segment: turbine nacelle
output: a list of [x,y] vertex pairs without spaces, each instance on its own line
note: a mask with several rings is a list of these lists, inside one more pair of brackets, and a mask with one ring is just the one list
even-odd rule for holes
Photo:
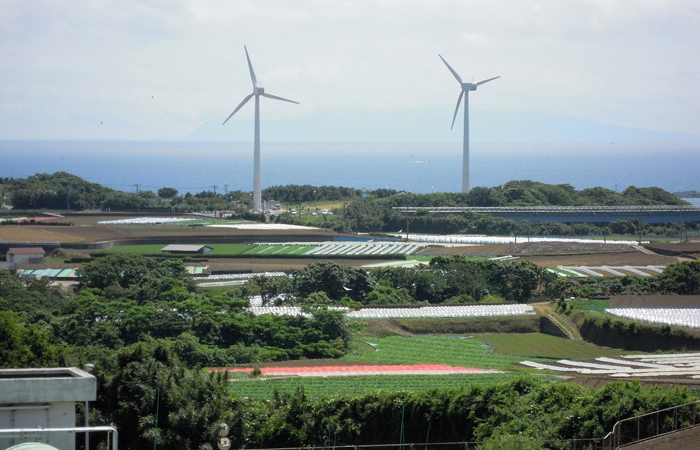
[[462,83],[462,89],[465,91],[476,91],[478,86],[478,84],[472,83]]
[[262,87],[254,86],[253,91],[253,95],[264,95],[265,91],[264,87]]

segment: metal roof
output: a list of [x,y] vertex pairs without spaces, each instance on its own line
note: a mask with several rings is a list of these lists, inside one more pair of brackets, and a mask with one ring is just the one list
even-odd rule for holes
[[204,245],[197,245],[175,244],[171,244],[162,248],[161,251],[166,252],[198,252],[205,248],[213,249],[211,247]]
[[8,253],[17,254],[36,254],[38,253],[45,254],[45,251],[40,247],[19,247],[17,248],[9,248]]

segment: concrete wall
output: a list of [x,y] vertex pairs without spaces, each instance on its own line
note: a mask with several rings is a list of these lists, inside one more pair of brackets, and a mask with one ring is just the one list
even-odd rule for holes
[[[52,368],[50,369],[8,369],[0,370],[0,429],[31,428],[70,428],[76,426],[76,403],[96,400],[96,380],[94,376],[75,368]],[[76,435],[72,432],[59,432],[57,433],[38,433],[27,437],[0,435],[0,448],[4,448],[24,442],[42,442],[53,446],[61,450],[75,450]]]
[[[75,427],[75,402],[53,402],[51,403],[42,403],[15,405],[0,405],[0,429],[29,428],[66,428]],[[74,450],[76,438],[73,432],[59,432],[57,433],[39,433],[29,436],[22,436],[0,437],[0,449],[25,442],[40,442],[48,444],[62,450]]]

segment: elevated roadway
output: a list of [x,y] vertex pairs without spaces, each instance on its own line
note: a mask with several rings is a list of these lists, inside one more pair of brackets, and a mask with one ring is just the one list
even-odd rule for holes
[[485,214],[510,220],[527,220],[533,222],[585,222],[608,223],[620,220],[638,219],[645,223],[656,223],[689,222],[700,221],[700,207],[693,205],[669,205],[665,206],[655,205],[640,205],[636,206],[525,206],[491,207],[396,207],[392,209],[399,213],[408,214],[426,213],[440,215],[461,214],[472,213]]

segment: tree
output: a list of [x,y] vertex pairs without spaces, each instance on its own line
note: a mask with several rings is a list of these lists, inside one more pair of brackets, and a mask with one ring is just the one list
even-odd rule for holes
[[[161,260],[140,255],[119,254],[105,256],[84,264],[78,271],[81,286],[93,288],[104,289],[112,285],[117,285],[126,289],[143,284],[147,287],[149,283],[153,283],[172,288],[172,283],[158,278],[171,277],[182,282],[190,292],[194,290],[194,283],[180,260]],[[183,286],[180,282],[175,285]]]
[[277,298],[281,294],[288,294],[290,287],[287,278],[271,277],[263,275],[256,275],[249,280],[249,284],[254,288],[254,292],[258,292],[261,297],[262,306],[267,306]]
[[170,199],[178,195],[178,190],[174,188],[170,187],[163,187],[157,191],[157,196],[164,199]]
[[660,283],[663,290],[669,293],[685,295],[696,295],[700,294],[700,261],[686,261],[669,265],[657,278]]
[[50,367],[56,365],[58,353],[56,348],[50,345],[47,335],[34,326],[25,326],[21,316],[15,313],[6,311],[0,311],[0,367],[7,368],[30,367]]
[[344,311],[333,310],[325,308],[321,308],[313,310],[313,318],[311,322],[312,326],[320,331],[323,335],[325,340],[334,343],[343,354],[348,350],[352,339],[352,333],[346,317]]
[[169,342],[155,340],[143,342],[119,352],[118,362],[119,370],[115,377],[98,384],[98,398],[97,405],[107,420],[115,422],[120,432],[120,445],[124,448],[147,448],[155,442],[164,448],[202,448],[213,441],[215,428],[221,421],[230,422],[233,408],[232,400],[226,391],[228,382],[225,373],[204,376],[197,370],[192,371],[186,370],[172,350]]
[[325,292],[332,300],[338,300],[347,297],[358,301],[366,296],[374,287],[374,282],[365,270],[341,265],[331,262],[311,263],[305,268],[294,273],[293,277],[297,293],[300,297],[306,297],[315,292]]

